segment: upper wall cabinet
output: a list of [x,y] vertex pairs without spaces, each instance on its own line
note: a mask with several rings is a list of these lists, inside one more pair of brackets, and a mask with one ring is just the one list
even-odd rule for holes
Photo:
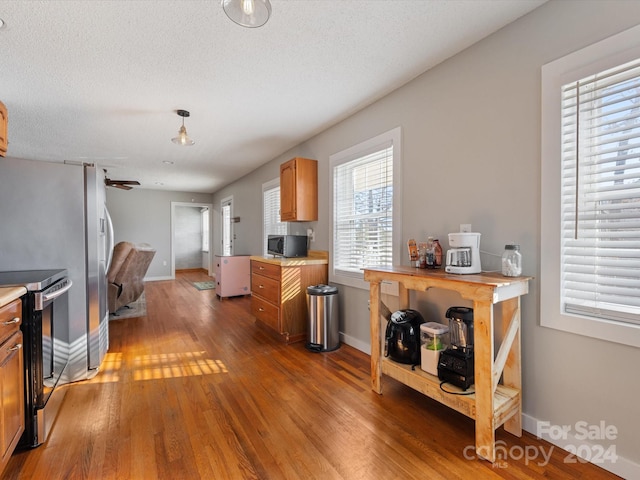
[[7,133],[8,129],[8,116],[6,106],[0,101],[0,156],[6,156],[8,143]]
[[317,160],[296,157],[287,162],[283,163],[280,167],[280,195],[281,221],[318,221],[318,187]]

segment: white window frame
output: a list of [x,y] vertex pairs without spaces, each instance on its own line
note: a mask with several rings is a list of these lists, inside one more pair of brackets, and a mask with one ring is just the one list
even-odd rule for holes
[[[330,228],[331,232],[330,253],[331,262],[329,270],[329,280],[334,283],[340,284],[362,289],[369,290],[369,283],[363,280],[363,272],[359,275],[344,275],[336,272],[334,261],[335,257],[334,252],[335,227],[334,208],[334,177],[335,167],[362,157],[391,142],[393,146],[393,181],[392,220],[393,224],[392,231],[392,264],[397,265],[401,263],[402,241],[402,210],[401,206],[402,178],[401,164],[402,160],[402,131],[400,126],[330,156],[330,187],[331,217]],[[384,281],[382,288],[384,293],[397,294],[397,286]]]
[[[277,201],[279,207],[280,198],[279,193],[280,181],[279,177],[267,182],[262,185],[263,215],[263,255],[268,256],[267,247],[267,236],[270,234],[287,234],[289,230],[289,226],[288,222],[283,222],[279,221],[276,225],[278,225],[277,230],[281,230],[283,231],[269,232],[267,226],[267,208],[269,208],[266,201],[266,197],[267,193],[275,189],[278,189]],[[277,217],[280,218],[280,212],[278,207]]]
[[541,205],[541,235],[540,322],[542,326],[632,346],[640,347],[640,325],[594,318],[576,314],[566,314],[561,309],[561,172],[562,165],[561,154],[561,89],[563,85],[629,62],[640,57],[640,25],[542,66],[542,152],[541,166],[542,182]]

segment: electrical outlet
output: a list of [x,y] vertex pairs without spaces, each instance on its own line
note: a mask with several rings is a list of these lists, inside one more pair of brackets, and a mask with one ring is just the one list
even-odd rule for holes
[[163,262],[163,266],[167,266],[167,262],[165,259]]
[[467,233],[472,231],[471,228],[471,224],[460,224],[460,232],[463,233],[463,232]]
[[309,228],[307,230],[307,236],[309,237],[310,241],[311,242],[315,242],[315,233],[313,229]]

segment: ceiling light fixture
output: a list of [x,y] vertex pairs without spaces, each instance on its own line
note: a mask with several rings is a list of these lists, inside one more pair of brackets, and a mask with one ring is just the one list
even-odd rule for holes
[[250,28],[262,27],[268,20],[271,14],[271,6],[269,0],[222,0],[222,6],[225,13],[231,20],[239,25]]
[[192,139],[188,137],[186,129],[184,125],[184,118],[190,116],[189,112],[185,110],[177,110],[176,114],[182,117],[182,125],[179,130],[177,137],[172,138],[172,142],[182,146],[189,146],[195,143]]

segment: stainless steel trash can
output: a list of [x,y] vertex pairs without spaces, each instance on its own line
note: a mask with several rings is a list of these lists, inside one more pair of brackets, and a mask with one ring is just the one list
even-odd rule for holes
[[310,350],[316,352],[323,352],[335,350],[340,346],[339,335],[338,296],[338,288],[333,286],[320,284],[307,287],[308,325],[308,340],[306,347]]

